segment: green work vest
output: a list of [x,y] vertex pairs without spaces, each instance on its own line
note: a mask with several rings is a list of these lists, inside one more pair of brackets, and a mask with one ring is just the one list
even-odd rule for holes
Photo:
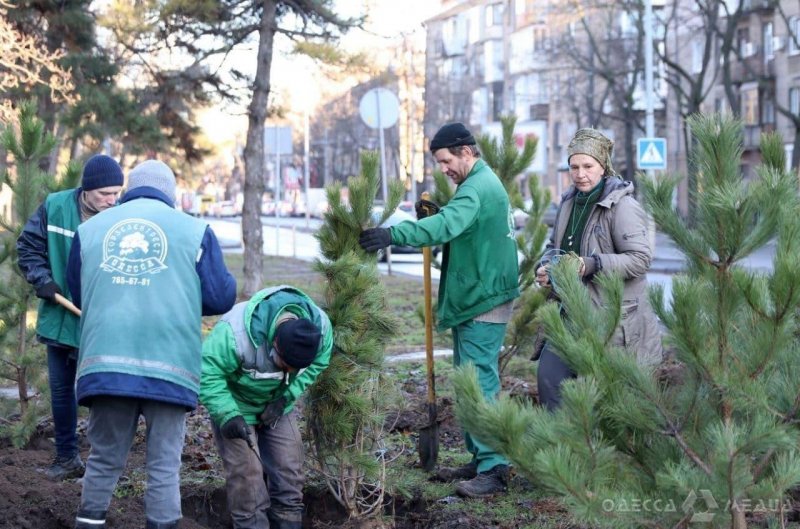
[[198,392],[201,360],[201,324],[202,300],[200,280],[195,268],[207,224],[154,199],[139,198],[105,211],[82,224],[78,230],[81,243],[81,260],[82,323],[78,377],[94,373],[111,372],[162,379]]
[[[71,299],[66,283],[66,267],[75,232],[80,222],[80,215],[76,188],[49,194],[45,202],[45,208],[47,212],[47,245],[48,259],[53,279],[59,287],[66,298]],[[40,299],[36,331],[39,336],[72,347],[78,347],[80,338],[79,318],[56,303]]]

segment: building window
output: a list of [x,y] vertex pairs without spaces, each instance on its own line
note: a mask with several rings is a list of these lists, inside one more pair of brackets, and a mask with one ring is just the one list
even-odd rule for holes
[[792,114],[796,116],[800,116],[800,88],[794,87],[789,89],[789,109]]
[[486,27],[503,26],[503,17],[504,7],[502,3],[497,3],[486,6],[485,13]]
[[503,49],[503,44],[501,40],[491,40],[486,42],[484,59],[485,63],[485,82],[492,82],[502,80],[504,76]]
[[759,118],[758,91],[757,87],[747,89],[743,89],[741,93],[741,113],[744,124],[748,126],[755,126],[759,124]]
[[789,19],[788,29],[789,33],[788,37],[789,41],[789,54],[795,54],[800,53],[800,16],[794,16]]
[[535,28],[533,31],[533,51],[543,51],[548,48],[547,43],[547,29],[543,27],[539,28]]
[[774,59],[774,39],[773,22],[767,22],[762,27],[762,37],[763,57],[765,64]]
[[748,57],[751,54],[749,50],[752,47],[750,43],[749,36],[749,28],[739,28],[737,31],[737,47],[739,55],[742,58]]
[[762,124],[767,124],[771,125],[775,123],[775,115],[774,102],[769,98],[765,97],[762,102]]
[[499,121],[503,113],[503,81],[499,81],[491,83],[491,117],[493,122]]
[[705,48],[704,47],[704,42],[697,39],[693,39],[691,45],[691,63],[692,73],[697,74],[701,73],[703,68],[703,60]]

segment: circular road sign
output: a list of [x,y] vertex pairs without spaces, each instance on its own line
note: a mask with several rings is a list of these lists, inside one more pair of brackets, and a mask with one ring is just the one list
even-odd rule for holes
[[374,88],[365,93],[360,100],[359,108],[359,112],[362,119],[370,128],[388,128],[392,126],[397,122],[399,115],[399,101],[396,95],[388,89],[382,88]]

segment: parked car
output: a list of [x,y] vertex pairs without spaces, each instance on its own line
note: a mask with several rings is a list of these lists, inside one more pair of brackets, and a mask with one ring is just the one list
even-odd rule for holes
[[212,205],[211,210],[211,214],[217,218],[226,217],[232,217],[241,214],[241,212],[237,210],[236,204],[232,200],[227,200],[218,202]]
[[[416,222],[417,219],[412,215],[398,208],[382,223],[378,226],[384,228],[389,228],[405,221]],[[393,245],[391,247],[391,253],[404,254],[422,253],[422,248],[404,245]],[[373,222],[377,223],[383,215],[384,209],[383,205],[375,205],[373,208]],[[379,261],[386,261],[386,253],[380,250],[379,255]],[[438,255],[440,249],[438,246],[433,248],[433,256]]]
[[[556,204],[551,202],[545,210],[543,214],[542,221],[547,226],[552,228],[554,224],[558,208]],[[515,229],[522,229],[526,225],[529,216],[523,209],[515,208],[512,212],[514,220]],[[531,208],[531,202],[529,199],[525,204],[526,209]]]

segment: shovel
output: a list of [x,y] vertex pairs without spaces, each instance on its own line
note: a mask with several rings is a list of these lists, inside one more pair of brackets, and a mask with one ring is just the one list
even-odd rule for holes
[[76,307],[72,302],[60,294],[56,293],[55,298],[56,302],[74,314],[79,317],[81,316],[81,310]]
[[[421,465],[426,471],[433,471],[438,458],[439,438],[435,389],[435,381],[433,351],[432,305],[431,267],[432,253],[430,247],[423,247],[424,287],[424,305],[426,349],[428,425],[422,428],[419,433],[419,443],[418,448]],[[425,192],[421,195],[422,199],[429,200],[429,194]]]

